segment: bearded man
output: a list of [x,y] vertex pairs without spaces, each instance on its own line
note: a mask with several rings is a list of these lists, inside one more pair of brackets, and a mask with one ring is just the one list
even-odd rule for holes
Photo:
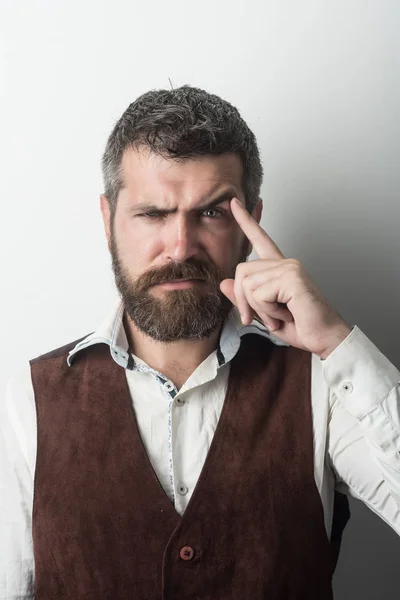
[[[2,425],[7,456],[4,513],[13,516],[0,522],[7,554],[0,567],[0,587],[5,598],[159,600],[227,599],[326,600],[332,597],[332,580],[341,534],[349,515],[347,502],[339,492],[359,498],[400,533],[400,403],[399,372],[358,327],[349,325],[328,302],[297,259],[285,257],[260,224],[262,167],[255,137],[232,104],[202,90],[185,85],[179,89],[147,92],[129,106],[111,131],[102,160],[104,187],[100,206],[120,299],[102,325],[93,333],[30,361],[23,372],[10,380]],[[248,261],[253,248],[258,258]]]

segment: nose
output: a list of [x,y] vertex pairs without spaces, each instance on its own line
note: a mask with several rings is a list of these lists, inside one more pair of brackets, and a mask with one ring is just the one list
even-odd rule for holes
[[166,228],[165,234],[166,236],[165,243],[167,258],[174,261],[183,262],[197,255],[199,247],[198,236],[195,223],[191,222],[188,216],[180,215],[175,215],[176,218],[172,219],[168,226]]

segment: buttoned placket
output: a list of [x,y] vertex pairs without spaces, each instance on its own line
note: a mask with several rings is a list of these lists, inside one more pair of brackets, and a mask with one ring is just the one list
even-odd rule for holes
[[169,473],[170,481],[173,492],[173,505],[177,508],[178,512],[182,512],[181,502],[184,496],[188,495],[189,489],[181,479],[181,474],[176,473],[174,461],[174,446],[176,446],[176,440],[174,437],[174,423],[179,417],[179,412],[173,410],[175,405],[178,409],[182,409],[187,402],[180,396],[178,396],[179,393],[176,387],[171,381],[160,376],[156,376],[161,386],[168,402],[168,439],[169,461]]
[[168,402],[168,453],[169,475],[173,496],[173,504],[176,505],[176,497],[175,480],[173,456],[173,434],[172,411],[174,402],[174,398],[178,392],[177,388],[171,381],[160,376],[156,377],[162,387],[163,392]]
[[[186,404],[186,400],[180,395],[178,390],[174,383],[161,373],[153,369],[146,364],[136,358],[133,362],[131,369],[151,374],[161,387],[162,392],[168,403],[168,414],[167,421],[168,433],[167,437],[168,451],[168,472],[171,492],[170,500],[179,513],[183,513],[187,503],[184,499],[190,491],[185,481],[182,481],[182,473],[175,473],[174,454],[174,447],[176,447],[176,441],[174,438],[174,425],[180,417],[180,412]],[[225,363],[225,359],[220,349],[217,350],[216,357],[219,367]],[[178,410],[174,411],[175,406]]]

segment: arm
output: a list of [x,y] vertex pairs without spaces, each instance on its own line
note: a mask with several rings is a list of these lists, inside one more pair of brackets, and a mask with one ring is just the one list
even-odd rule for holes
[[28,394],[31,387],[30,372],[26,370],[22,375],[10,380],[0,405],[0,600],[33,600],[34,596],[33,580],[34,572],[32,532],[33,474],[31,470],[34,457],[27,461],[27,452],[32,452],[28,442],[35,439],[35,431],[27,437],[25,427],[35,425],[35,419],[32,424],[33,390]]
[[356,326],[345,340],[332,352],[324,362],[323,369],[325,378],[330,389],[330,416],[328,426],[328,458],[336,478],[336,490],[361,500],[396,531],[400,533],[400,373],[397,369]]

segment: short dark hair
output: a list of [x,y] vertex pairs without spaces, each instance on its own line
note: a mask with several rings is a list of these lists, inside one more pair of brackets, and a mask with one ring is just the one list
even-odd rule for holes
[[259,197],[263,174],[256,138],[240,115],[239,111],[228,102],[201,89],[186,85],[172,90],[152,90],[142,95],[130,104],[116,124],[108,139],[102,159],[102,169],[106,196],[110,203],[112,212],[115,213],[118,194],[124,185],[121,166],[123,153],[127,147],[145,147],[167,158],[176,159],[194,158],[203,155],[219,155],[225,153],[235,153],[240,156],[243,166],[243,187],[247,209],[251,212],[257,203]]

